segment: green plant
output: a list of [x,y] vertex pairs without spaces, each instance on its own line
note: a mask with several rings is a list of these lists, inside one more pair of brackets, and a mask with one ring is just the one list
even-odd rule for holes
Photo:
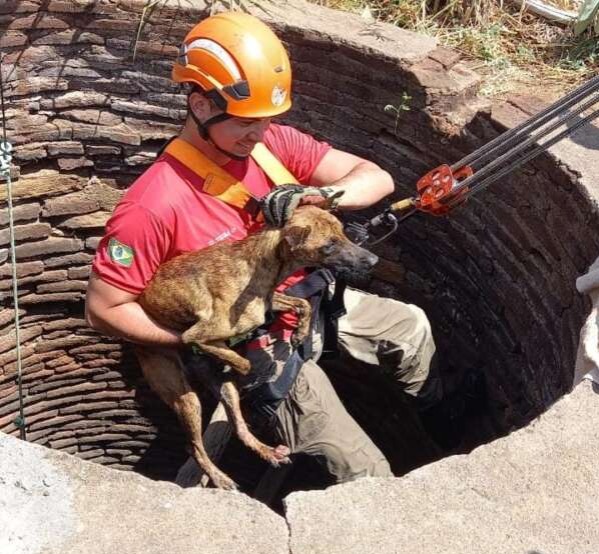
[[402,112],[410,110],[410,103],[413,98],[404,91],[400,97],[399,103],[396,105],[389,104],[384,107],[384,112],[396,115],[395,116],[394,133],[397,135],[398,126],[400,117]]

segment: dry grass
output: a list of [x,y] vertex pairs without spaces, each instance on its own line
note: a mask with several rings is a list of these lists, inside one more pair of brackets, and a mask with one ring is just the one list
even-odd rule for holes
[[[522,11],[506,0],[314,0],[333,8],[352,11],[419,32],[435,36],[443,43],[461,51],[473,67],[486,78],[481,93],[494,96],[520,88],[536,87],[540,83],[557,91],[568,89],[597,72],[599,67],[599,39],[588,36],[575,38],[570,29]],[[546,0],[546,2],[565,10],[577,11],[581,0]]]

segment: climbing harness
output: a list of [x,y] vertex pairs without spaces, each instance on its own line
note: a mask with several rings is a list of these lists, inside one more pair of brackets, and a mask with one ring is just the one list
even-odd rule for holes
[[[599,76],[596,76],[543,110],[452,165],[442,165],[423,176],[416,185],[418,195],[395,202],[383,212],[365,223],[349,222],[345,230],[355,243],[372,246],[384,240],[396,231],[400,223],[419,211],[438,216],[445,215],[472,195],[481,191],[531,160],[558,142],[568,137],[599,116],[599,109],[596,105],[599,101]],[[371,233],[377,227],[384,235],[373,239]],[[565,125],[566,129],[558,131]]]
[[[334,307],[341,310],[337,316],[331,312],[333,298],[329,291],[329,286],[335,282],[335,278],[329,270],[319,269],[314,271],[301,281],[283,291],[287,295],[309,300],[312,313],[311,331],[306,339],[299,347],[294,350],[284,364],[280,374],[272,381],[265,382],[243,394],[244,401],[255,411],[267,419],[273,418],[281,402],[286,398],[304,363],[313,357],[314,353],[312,341],[314,330],[318,325],[319,318],[323,317],[325,323],[335,317],[339,317],[345,313],[344,305]],[[325,328],[323,335],[325,343],[323,349],[327,348],[327,340],[332,338]],[[336,335],[334,339],[336,344]]]
[[26,423],[24,411],[24,402],[22,386],[22,371],[20,333],[20,323],[19,314],[17,276],[14,230],[12,195],[12,184],[10,172],[12,157],[12,144],[7,140],[6,127],[6,121],[4,95],[4,87],[2,71],[2,64],[0,60],[0,103],[2,115],[2,129],[3,133],[2,142],[0,142],[0,179],[5,179],[7,183],[7,195],[9,226],[9,232],[12,278],[12,288],[14,304],[14,308],[17,378],[17,382],[19,401],[19,416],[15,418],[14,423],[19,430],[21,439],[26,441]]

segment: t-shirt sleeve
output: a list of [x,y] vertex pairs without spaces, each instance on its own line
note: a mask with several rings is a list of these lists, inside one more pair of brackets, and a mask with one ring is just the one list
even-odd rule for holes
[[118,206],[106,226],[106,233],[98,246],[92,266],[94,272],[104,281],[118,288],[134,294],[141,294],[161,263],[166,259],[171,243],[171,237],[157,217],[143,207],[135,203],[123,203]]
[[325,155],[332,147],[326,142],[317,140],[311,136],[288,126],[272,124],[264,140],[266,145],[279,159],[283,164],[296,178],[303,185],[308,185],[315,170]]

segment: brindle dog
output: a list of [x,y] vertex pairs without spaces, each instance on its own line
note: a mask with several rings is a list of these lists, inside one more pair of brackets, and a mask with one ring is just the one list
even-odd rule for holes
[[[250,372],[250,363],[226,345],[227,339],[245,335],[265,322],[265,312],[294,310],[298,315],[299,323],[292,341],[296,345],[302,342],[310,331],[311,310],[309,301],[274,292],[275,287],[287,276],[302,267],[325,267],[346,272],[367,271],[379,260],[375,255],[349,241],[344,234],[341,223],[329,212],[313,206],[304,206],[297,209],[283,229],[270,228],[240,241],[218,244],[201,250],[180,255],[162,265],[138,300],[146,312],[162,325],[182,331],[183,343],[195,346],[205,353],[242,374]],[[176,413],[190,438],[192,455],[217,487],[234,490],[236,484],[210,460],[203,446],[199,399],[186,379],[178,353],[173,350],[138,346],[136,352],[146,378],[153,389]],[[262,443],[250,432],[241,413],[238,390],[229,379],[220,383],[220,391],[229,418],[243,443],[273,465],[289,462],[289,449],[283,445],[273,448]]]

